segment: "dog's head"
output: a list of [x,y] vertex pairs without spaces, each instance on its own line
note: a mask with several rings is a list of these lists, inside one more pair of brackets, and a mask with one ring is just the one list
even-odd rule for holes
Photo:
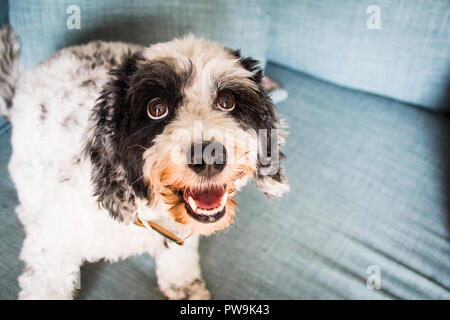
[[93,127],[86,148],[92,163],[92,179],[97,200],[117,219],[126,220],[135,219],[137,199],[145,199],[148,206],[155,206],[161,201],[169,205],[169,212],[173,220],[188,227],[193,233],[208,234],[226,227],[231,223],[236,205],[234,199],[236,188],[255,178],[257,186],[270,197],[277,197],[289,189],[279,160],[283,157],[279,147],[284,143],[283,129],[276,110],[261,85],[262,72],[254,59],[240,57],[239,51],[233,51],[206,40],[189,36],[183,39],[157,44],[126,57],[119,67],[110,71],[111,79],[105,86],[92,114]]

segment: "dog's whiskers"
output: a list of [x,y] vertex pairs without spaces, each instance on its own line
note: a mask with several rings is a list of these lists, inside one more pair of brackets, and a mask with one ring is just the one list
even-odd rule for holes
[[141,179],[145,177],[145,174],[143,175],[134,181],[132,182],[130,186],[131,186],[135,185],[133,184],[139,181]]
[[136,144],[136,145],[129,146],[127,149],[128,150],[135,147],[139,147],[143,149],[143,150],[147,150],[148,149],[144,147],[144,146]]

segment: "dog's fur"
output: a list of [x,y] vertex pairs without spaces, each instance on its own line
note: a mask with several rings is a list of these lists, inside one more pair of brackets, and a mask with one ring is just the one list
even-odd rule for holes
[[[116,42],[96,42],[63,49],[19,79],[12,103],[4,103],[4,110],[12,124],[12,154],[9,169],[17,190],[20,203],[16,211],[27,233],[20,256],[26,265],[19,279],[21,298],[72,298],[75,280],[81,264],[102,259],[112,261],[147,252],[155,258],[159,289],[170,299],[204,299],[210,296],[201,275],[197,250],[199,235],[208,235],[231,224],[234,212],[234,192],[254,177],[258,188],[271,197],[278,197],[289,189],[282,167],[272,171],[242,143],[244,138],[257,143],[255,132],[260,129],[279,129],[282,133],[275,142],[281,146],[284,142],[283,127],[274,107],[261,86],[261,71],[254,60],[241,57],[239,53],[203,39],[190,36],[183,39],[153,45],[147,48]],[[174,162],[173,157],[183,157],[186,145],[204,140],[208,131],[208,140],[218,141],[229,150],[233,150],[242,161],[228,162],[222,172],[212,178],[200,177],[186,165]],[[224,216],[216,221],[199,221],[188,214],[186,204],[176,190],[205,189],[224,184],[229,195]],[[154,221],[180,233],[193,234],[182,247],[172,243],[159,234],[134,224],[138,215],[147,220]],[[168,103],[169,115],[161,120],[151,120],[146,113],[147,102],[153,97],[161,97]],[[234,93],[236,108],[229,112],[216,108],[216,95],[223,90]],[[211,132],[229,132],[233,139],[225,139]],[[202,124],[199,137],[192,130],[199,120]],[[182,140],[172,140],[176,132],[184,132]]]

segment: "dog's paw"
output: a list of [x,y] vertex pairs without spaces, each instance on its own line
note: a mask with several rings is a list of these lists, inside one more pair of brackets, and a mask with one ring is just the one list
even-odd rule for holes
[[198,281],[193,281],[197,283],[195,283],[191,285],[187,299],[192,300],[208,300],[211,298],[209,290],[207,289],[204,281],[202,280],[196,280]]
[[201,279],[195,279],[188,284],[183,286],[178,285],[171,283],[173,284],[164,285],[164,283],[159,282],[158,284],[161,291],[168,299],[173,300],[206,300],[210,299],[210,292],[206,287],[205,282]]

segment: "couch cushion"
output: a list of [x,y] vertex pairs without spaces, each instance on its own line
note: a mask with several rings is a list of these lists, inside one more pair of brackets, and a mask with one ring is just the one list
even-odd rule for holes
[[[199,0],[186,2],[181,0],[133,1],[111,0],[73,0],[55,1],[47,0],[36,2],[21,0],[10,1],[10,23],[22,41],[22,63],[28,69],[61,48],[93,40],[116,40],[147,45],[161,41],[167,41],[191,32],[219,42],[234,49],[241,48],[244,55],[251,55],[265,64],[265,53],[267,46],[267,32],[270,18],[257,0],[250,0],[245,2],[222,0],[212,2]],[[78,6],[80,10],[80,29],[68,29],[66,22],[71,15],[69,6]]]
[[[408,298],[450,299],[450,250],[448,214],[450,210],[450,145],[450,118],[438,116],[428,111],[376,96],[335,86],[289,70],[269,64],[267,73],[289,91],[289,98],[278,107],[290,126],[285,152],[287,156],[287,175],[290,180],[291,192],[279,200],[268,200],[253,187],[249,187],[239,194],[238,202],[240,206],[237,223],[230,230],[202,242],[203,265],[205,276],[215,298],[231,299],[260,298],[322,299],[327,298]],[[366,287],[369,266],[379,266],[381,273],[381,290],[372,290]]]
[[[340,1],[330,0],[286,1],[281,5],[279,1],[269,0],[270,4],[271,23],[268,59],[291,67],[297,70],[340,84],[435,109],[444,109],[450,112],[450,103],[441,105],[442,96],[450,87],[450,22],[449,18],[450,4],[448,0],[421,1],[417,0],[390,1],[386,0],[358,0]],[[374,11],[365,12],[370,5],[377,5],[380,10],[381,30],[367,28],[367,21]]]
[[9,19],[9,15],[8,0],[0,0],[0,26],[2,26],[4,24],[8,23]]
[[[448,140],[450,136],[450,119],[388,99],[339,87],[281,67],[270,65],[267,73],[289,90],[289,98],[278,106],[291,128],[285,151],[287,158],[287,172],[292,191],[280,200],[269,200],[252,185],[245,188],[239,195],[238,202],[240,207],[235,223],[226,231],[202,240],[201,251],[204,276],[215,299],[310,299],[350,298],[359,299],[413,298],[450,299],[450,247],[447,214],[450,210],[450,190],[448,186],[450,155]],[[163,296],[157,291],[152,258],[145,255],[112,264],[103,262],[84,266],[82,273],[80,299],[159,299]],[[24,234],[13,212],[16,201],[13,187],[7,175],[6,166],[10,151],[9,136],[4,134],[0,138],[0,213],[2,221],[0,259],[0,298],[15,298],[18,290],[16,279],[21,267],[17,257]],[[380,267],[381,290],[368,289],[366,283],[370,266]]]
[[0,218],[1,222],[0,227],[0,299],[13,299],[17,298],[18,290],[17,278],[20,274],[23,267],[22,263],[18,258],[23,240],[24,236],[24,232],[22,227],[14,212],[17,202],[17,198],[14,186],[8,174],[7,165],[11,153],[10,136],[10,128],[9,124],[2,122],[0,117]]

